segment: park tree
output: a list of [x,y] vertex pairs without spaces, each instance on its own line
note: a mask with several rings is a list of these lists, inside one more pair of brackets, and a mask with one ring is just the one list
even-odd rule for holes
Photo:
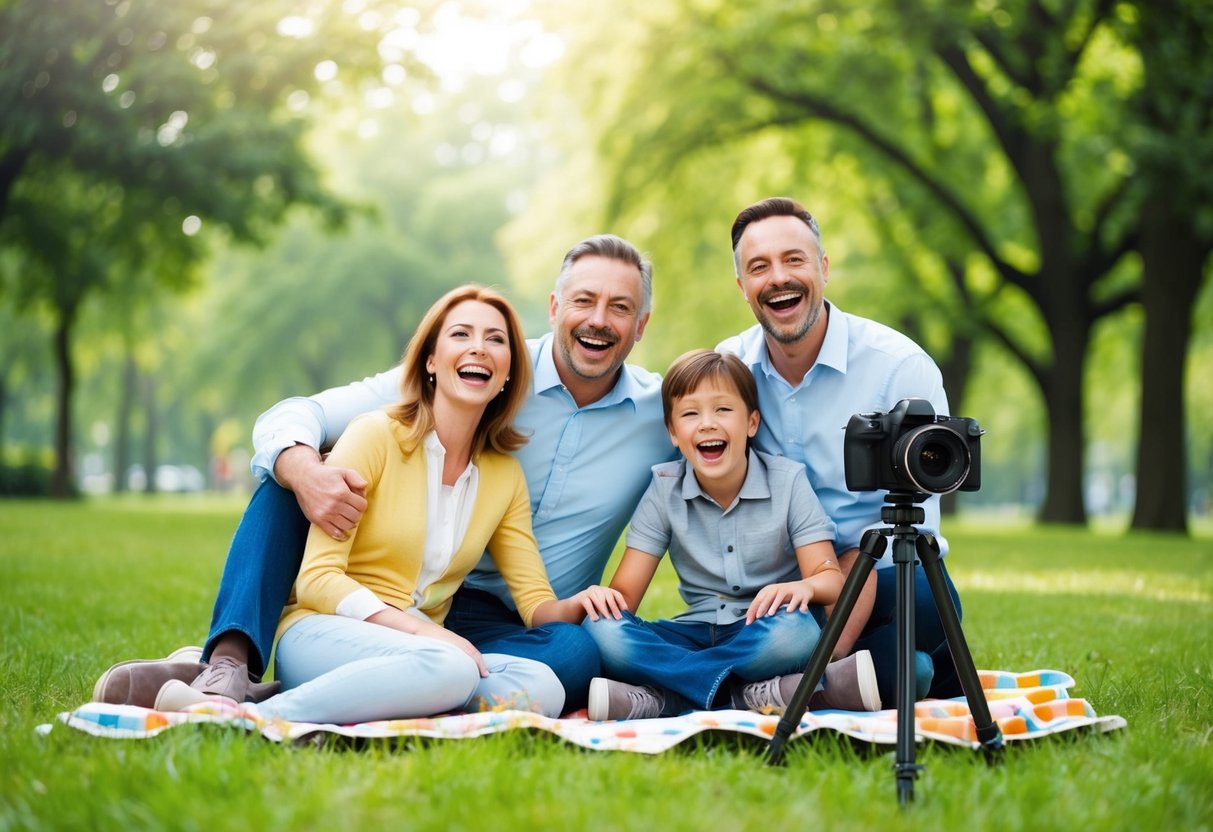
[[340,48],[350,55],[340,69],[354,73],[377,65],[376,39],[344,14],[339,3],[312,4],[309,20],[291,15],[297,4],[279,0],[254,4],[215,0],[160,4],[152,0],[10,0],[0,6],[0,245],[11,253],[3,290],[20,309],[42,306],[52,312],[55,359],[59,379],[53,492],[64,495],[70,486],[73,333],[84,303],[129,280],[144,280],[176,289],[189,285],[210,231],[221,229],[236,240],[258,241],[298,203],[318,207],[330,220],[341,216],[341,204],[329,193],[303,144],[308,96],[319,84],[316,69]]
[[1137,463],[1137,495],[1131,524],[1135,528],[1186,531],[1186,466],[1174,462],[1187,459],[1185,407],[1185,372],[1196,304],[1213,244],[1213,5],[1199,0],[1145,0],[1130,7],[1120,22],[1127,39],[1139,50],[1143,81],[1134,99],[1131,131],[1140,197],[1137,229],[1142,266],[1142,301],[1146,317],[1141,352],[1142,388]]
[[[884,202],[916,231],[915,245],[929,247],[940,259],[932,271],[947,276],[959,320],[968,321],[964,336],[991,338],[1016,359],[1038,387],[1047,413],[1048,471],[1040,518],[1052,522],[1083,523],[1084,371],[1094,326],[1149,292],[1172,298],[1174,291],[1147,266],[1143,280],[1125,256],[1138,248],[1144,262],[1150,176],[1143,172],[1145,145],[1154,151],[1157,182],[1172,179],[1185,142],[1207,142],[1208,103],[1190,92],[1207,90],[1207,3],[1165,4],[1158,10],[1105,0],[876,3],[825,2],[737,4],[682,0],[613,12],[629,22],[630,62],[591,74],[582,89],[593,94],[613,196],[609,211],[626,216],[672,169],[698,164],[720,146],[745,147],[786,173],[806,166],[772,150],[772,136],[826,133],[814,145],[822,168],[838,153],[858,160],[864,177],[883,180]],[[1182,453],[1164,453],[1149,460],[1168,474],[1150,479],[1169,504],[1183,506]],[[1183,403],[1170,381],[1149,406],[1166,411],[1166,431],[1182,443]],[[1156,348],[1163,361],[1182,367],[1187,334],[1181,330]],[[1189,288],[1198,287],[1206,250],[1195,247],[1184,270]],[[1153,142],[1132,130],[1154,118]],[[1185,197],[1184,206],[1209,205],[1206,193]],[[1146,414],[1141,429],[1158,431],[1163,423]],[[795,181],[823,190],[816,176]],[[1150,49],[1167,69],[1151,69]],[[1207,164],[1191,177],[1207,182]],[[1177,133],[1183,137],[1167,144],[1159,136]],[[1201,167],[1198,153],[1183,164]],[[1191,209],[1192,223],[1205,214]]]

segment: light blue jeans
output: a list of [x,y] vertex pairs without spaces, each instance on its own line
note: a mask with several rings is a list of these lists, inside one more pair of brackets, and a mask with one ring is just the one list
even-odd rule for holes
[[[256,490],[231,542],[214,608],[210,632],[203,652],[207,660],[220,637],[231,632],[243,633],[250,640],[249,672],[257,680],[267,670],[279,618],[300,567],[309,526],[294,494],[267,478]],[[455,594],[444,626],[473,642],[482,653],[501,653],[537,660],[552,668],[567,694],[566,707],[570,709],[585,707],[589,681],[601,671],[594,643],[578,625],[556,622],[528,629],[516,613],[494,595],[463,586]]]
[[689,709],[731,708],[729,678],[744,684],[802,671],[820,637],[821,627],[816,616],[824,616],[819,607],[811,607],[809,612],[780,612],[747,625],[744,620],[725,625],[679,620],[646,621],[626,612],[620,620],[604,617],[582,623],[599,647],[604,675],[614,680],[658,687],[666,694],[662,716],[672,716]]
[[491,674],[482,679],[472,658],[453,645],[433,638],[404,633],[384,626],[335,615],[312,615],[293,624],[279,640],[276,657],[277,676],[283,682],[283,691],[257,705],[260,713],[293,721],[340,724],[389,719],[422,717],[455,711],[471,711],[499,707],[535,711],[549,717],[560,717],[564,703],[564,689],[551,669],[537,661],[500,654],[482,654]]

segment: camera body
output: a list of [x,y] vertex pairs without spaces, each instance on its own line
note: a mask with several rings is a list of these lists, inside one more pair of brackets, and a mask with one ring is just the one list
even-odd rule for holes
[[973,418],[936,415],[930,402],[924,399],[910,398],[898,401],[889,412],[858,413],[852,416],[845,429],[844,448],[844,467],[847,488],[852,491],[870,491],[883,490],[932,494],[945,494],[956,490],[975,491],[980,488],[980,437],[983,431]]

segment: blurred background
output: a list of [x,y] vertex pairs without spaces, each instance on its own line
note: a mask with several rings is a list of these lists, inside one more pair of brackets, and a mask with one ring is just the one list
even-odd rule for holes
[[532,337],[547,329],[547,297],[564,252],[579,238],[608,230],[632,240],[655,260],[655,313],[631,360],[659,371],[685,349],[712,345],[754,323],[734,281],[728,229],[738,209],[769,195],[794,196],[819,218],[832,271],[827,296],[841,308],[895,326],[920,342],[943,368],[953,412],[983,424],[983,490],[960,496],[953,510],[1077,525],[1097,521],[1183,533],[1209,517],[1213,461],[1213,5],[1205,0],[870,0],[863,2],[672,0],[393,2],[386,0],[0,0],[0,493],[58,498],[120,491],[249,491],[250,426],[276,400],[348,382],[392,366],[424,309],[449,287],[469,280],[499,285],[516,301]]

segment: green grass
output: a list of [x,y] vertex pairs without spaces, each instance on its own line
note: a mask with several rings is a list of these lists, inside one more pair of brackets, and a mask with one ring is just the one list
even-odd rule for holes
[[[1069,671],[1098,712],[1125,716],[1129,729],[1104,736],[1064,736],[1009,747],[1000,765],[988,767],[977,754],[947,746],[922,746],[917,757],[926,767],[908,811],[897,807],[890,750],[855,748],[835,736],[793,741],[785,768],[764,767],[761,745],[726,739],[687,745],[655,757],[579,750],[547,735],[510,734],[469,741],[374,744],[361,749],[282,746],[226,728],[178,728],[150,741],[111,741],[57,726],[43,737],[34,728],[89,698],[95,677],[117,659],[158,656],[203,637],[225,550],[241,506],[228,500],[132,499],[62,505],[0,500],[0,573],[5,591],[0,616],[0,829],[175,829],[226,830],[406,828],[426,830],[484,829],[924,829],[1192,830],[1213,828],[1213,547],[1207,531],[1196,539],[952,524],[949,567],[965,602],[965,631],[979,666],[1019,670],[1049,667]],[[668,571],[646,601],[648,615],[671,613],[678,604]]]

